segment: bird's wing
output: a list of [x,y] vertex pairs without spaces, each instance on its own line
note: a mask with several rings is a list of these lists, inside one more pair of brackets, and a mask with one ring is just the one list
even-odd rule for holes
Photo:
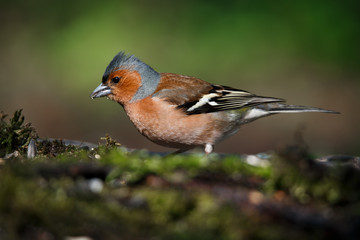
[[157,90],[155,92],[153,96],[162,98],[171,103],[177,105],[177,109],[183,109],[185,113],[189,115],[238,109],[245,108],[267,103],[283,102],[283,99],[257,96],[249,92],[220,85],[211,85],[211,84],[196,78],[173,74],[163,74],[162,79]]

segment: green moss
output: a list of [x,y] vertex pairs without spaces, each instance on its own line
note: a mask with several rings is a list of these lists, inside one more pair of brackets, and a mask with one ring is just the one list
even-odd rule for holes
[[[227,204],[223,206],[218,201],[216,196],[203,189],[197,191],[186,189],[186,185],[198,178],[206,176],[202,181],[209,181],[207,174],[218,175],[220,181],[228,181],[232,173],[247,168],[243,166],[230,169],[225,166],[234,161],[243,161],[234,157],[225,161],[217,157],[206,158],[202,155],[174,156],[163,157],[143,152],[128,153],[117,148],[107,148],[103,146],[90,152],[78,149],[52,155],[40,155],[29,161],[11,161],[6,163],[0,171],[0,214],[5,221],[0,222],[2,227],[10,238],[31,234],[34,229],[45,229],[56,237],[62,238],[69,235],[85,234],[95,237],[104,234],[101,239],[116,239],[117,235],[125,236],[129,239],[140,237],[148,237],[157,236],[161,239],[171,238],[176,239],[196,238],[201,239],[236,239],[231,237],[236,226],[229,227],[229,217],[236,219],[236,213],[231,211]],[[101,193],[92,193],[87,186],[86,175],[73,175],[72,172],[80,163],[97,168],[108,167],[110,172],[106,177],[107,183]],[[150,177],[158,178],[157,181],[164,181],[163,185],[157,185],[150,182]],[[246,175],[256,174],[253,167],[249,166]]]
[[[64,144],[62,141],[51,140],[37,141],[38,154],[32,160],[19,156],[3,160],[0,169],[0,239],[37,239],[41,236],[47,235],[55,239],[63,239],[67,236],[85,235],[95,239],[220,239],[228,240],[237,239],[323,239],[358,236],[360,214],[359,195],[360,180],[358,170],[350,167],[329,168],[315,163],[307,148],[296,146],[289,147],[279,152],[271,159],[271,167],[257,167],[249,165],[242,156],[222,156],[214,154],[207,157],[197,153],[164,156],[143,151],[128,152],[116,142],[106,135],[104,144],[94,149],[86,149]],[[15,138],[24,140],[22,144],[13,145],[10,151],[25,149],[24,144],[27,135],[22,134]],[[22,129],[21,124],[15,129]]]
[[25,119],[22,115],[22,109],[15,111],[14,116],[8,121],[6,121],[8,115],[0,111],[0,158],[6,154],[12,153],[13,151],[18,150],[24,152],[26,148],[29,143],[31,138],[37,138],[37,135],[34,129],[32,128],[30,123],[24,124]]
[[345,202],[349,202],[353,203],[360,200],[360,193],[354,190],[360,188],[360,177],[358,169],[348,166],[338,166],[328,167],[315,162],[308,149],[300,146],[290,146],[281,151],[273,160],[274,168],[274,172],[270,177],[267,183],[266,187],[272,191],[281,190],[285,191],[302,203],[316,202],[326,204],[334,205],[341,204]]

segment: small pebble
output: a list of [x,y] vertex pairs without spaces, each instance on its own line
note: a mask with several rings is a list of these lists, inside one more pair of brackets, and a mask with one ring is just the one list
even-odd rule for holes
[[27,158],[31,159],[35,157],[36,156],[37,148],[36,150],[35,140],[33,139],[31,139],[28,145],[27,152]]
[[17,158],[16,157],[20,156],[20,153],[16,150],[12,153],[6,154],[3,159],[6,160],[11,158],[13,157]]
[[94,193],[100,193],[102,190],[104,186],[104,184],[102,180],[98,178],[93,178],[88,181],[88,185],[91,192],[92,191]]
[[260,167],[268,167],[270,164],[269,160],[261,158],[256,155],[248,155],[246,158],[246,162],[250,165]]
[[68,236],[67,238],[66,236],[64,240],[93,240],[93,239],[87,236],[78,236],[76,237],[72,236]]

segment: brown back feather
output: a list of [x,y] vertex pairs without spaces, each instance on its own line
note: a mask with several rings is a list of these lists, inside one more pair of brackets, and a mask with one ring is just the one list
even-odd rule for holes
[[212,89],[212,85],[200,79],[193,77],[188,76],[169,73],[161,73],[161,80],[158,86],[153,95],[155,97],[163,98],[167,101],[173,104],[177,105],[181,105],[190,102],[196,101],[204,95],[208,93]]

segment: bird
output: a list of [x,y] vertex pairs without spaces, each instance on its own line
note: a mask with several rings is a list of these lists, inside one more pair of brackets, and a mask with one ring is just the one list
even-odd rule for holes
[[210,83],[195,77],[171,73],[160,73],[133,55],[120,51],[111,61],[105,70],[100,84],[90,95],[91,99],[105,97],[120,104],[139,132],[154,143],[167,147],[177,149],[176,153],[181,153],[197,147],[202,147],[206,155],[213,153],[214,145],[237,132],[242,124],[246,124],[263,117],[281,113],[315,112],[330,113],[338,113],[338,112],[321,108],[286,104],[284,99],[279,98],[259,96],[246,91],[226,86]]

